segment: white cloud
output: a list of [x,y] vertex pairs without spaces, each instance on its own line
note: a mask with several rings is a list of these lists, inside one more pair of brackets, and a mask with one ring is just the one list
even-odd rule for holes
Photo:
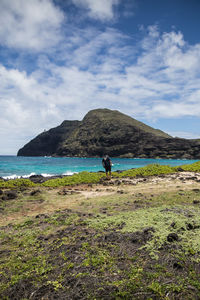
[[61,38],[60,28],[62,23],[64,19],[64,15],[60,9],[54,5],[51,0],[5,0],[1,0],[0,5],[0,44],[13,48],[28,49],[37,51],[46,49],[57,44]]
[[120,0],[72,0],[73,3],[78,6],[81,7],[85,8],[88,12],[88,15],[92,18],[97,19],[102,21],[111,20],[114,18],[114,7],[119,4]]
[[[62,43],[62,48],[57,49],[56,55],[44,55],[38,56],[37,67],[35,71],[31,73],[14,68],[8,69],[0,64],[0,108],[2,112],[0,119],[0,126],[4,137],[15,140],[16,134],[22,146],[26,142],[42,131],[58,125],[65,119],[80,119],[86,114],[88,110],[100,107],[105,107],[119,110],[138,119],[177,118],[175,117],[195,116],[200,117],[200,57],[199,53],[200,45],[189,45],[185,42],[182,34],[173,31],[168,33],[160,34],[157,27],[151,27],[148,34],[137,45],[131,39],[116,30],[108,28],[104,31],[92,29],[77,29],[72,32],[67,41]],[[15,143],[18,148],[19,144]]]
[[178,131],[172,131],[174,132],[170,132],[169,134],[174,137],[178,137],[188,139],[199,139],[200,135],[200,134],[192,132]]

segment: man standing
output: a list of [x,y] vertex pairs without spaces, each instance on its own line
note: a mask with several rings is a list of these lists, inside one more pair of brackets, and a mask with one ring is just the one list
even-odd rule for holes
[[[109,179],[109,176],[111,177],[111,169],[112,163],[108,155],[105,155],[102,160],[102,164],[105,169],[107,179]],[[109,175],[108,174],[109,172]]]

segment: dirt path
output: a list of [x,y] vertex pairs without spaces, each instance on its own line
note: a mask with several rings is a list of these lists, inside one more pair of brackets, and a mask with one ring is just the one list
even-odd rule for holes
[[143,177],[137,178],[126,178],[120,179],[112,178],[109,180],[104,180],[102,184],[92,185],[85,185],[81,186],[77,189],[82,196],[83,194],[86,198],[89,197],[97,197],[111,194],[112,193],[120,192],[122,189],[126,192],[131,192],[136,193],[140,192],[151,193],[153,189],[153,191],[159,193],[164,191],[175,190],[184,189],[182,190],[194,188],[193,186],[200,187],[200,173],[190,172],[181,172],[181,173],[165,175],[157,176],[153,176],[142,178]]
[[[14,222],[20,222],[28,217],[33,217],[39,214],[49,213],[50,214],[63,209],[70,209],[74,211],[86,212],[90,211],[95,213],[105,211],[111,207],[118,207],[123,210],[134,209],[148,202],[150,206],[153,199],[165,193],[175,193],[179,194],[187,191],[200,189],[200,173],[188,172],[181,172],[179,173],[159,176],[155,176],[132,178],[112,178],[109,180],[104,179],[99,184],[85,184],[74,186],[70,186],[55,188],[32,188],[18,193],[18,197],[15,199],[6,201],[3,208],[0,211],[0,226]],[[140,205],[136,205],[139,196],[140,201]],[[190,201],[194,201],[195,199],[192,195]]]

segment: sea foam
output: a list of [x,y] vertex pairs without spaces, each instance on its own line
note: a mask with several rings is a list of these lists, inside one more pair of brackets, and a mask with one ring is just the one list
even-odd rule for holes
[[15,174],[7,176],[4,176],[1,178],[6,179],[14,179],[25,178],[29,178],[29,177],[37,174],[33,172],[27,175],[17,175]]

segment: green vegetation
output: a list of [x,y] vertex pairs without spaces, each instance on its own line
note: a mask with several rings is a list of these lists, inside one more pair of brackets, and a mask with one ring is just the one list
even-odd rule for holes
[[[183,250],[187,253],[191,253],[196,254],[200,252],[200,222],[199,218],[200,212],[200,208],[194,208],[193,206],[185,208],[181,205],[171,206],[161,205],[158,207],[150,207],[133,211],[123,212],[110,216],[100,215],[96,218],[88,220],[88,224],[94,228],[102,230],[114,228],[121,228],[120,231],[124,233],[127,232],[135,232],[144,230],[151,225],[152,239],[144,246],[154,258],[159,258],[155,255],[167,240],[168,235],[173,231],[177,235]],[[188,220],[188,215],[192,215],[192,219]],[[187,229],[195,229],[191,231]]]
[[[0,209],[1,219],[7,217],[8,221],[0,227],[0,299],[10,300],[35,299],[103,299],[161,299],[165,300],[182,299],[200,299],[199,267],[200,241],[200,222],[199,218],[200,210],[200,190],[198,182],[189,183],[185,188],[186,183],[178,182],[156,183],[145,181],[136,185],[125,185],[122,180],[120,186],[116,185],[107,186],[99,185],[83,190],[86,194],[72,194],[64,192],[76,191],[76,187],[62,187],[82,183],[98,183],[105,174],[84,172],[59,179],[49,180],[42,184],[29,185],[29,181],[25,180],[26,186],[20,181],[11,181],[17,197],[13,199],[0,201]],[[148,176],[173,173],[179,169],[166,166],[150,165],[144,168],[126,171],[115,175],[121,178],[125,177]],[[103,189],[109,193],[93,196],[89,196],[88,190],[95,192]],[[200,163],[196,163],[190,166],[189,170],[200,170]],[[11,214],[15,212],[19,218],[17,222]],[[31,217],[27,217],[28,212],[35,209]],[[3,194],[9,186],[9,181],[7,181]],[[119,182],[118,177],[112,181]],[[79,192],[84,188],[81,186]],[[108,189],[112,190],[110,195]]]
[[199,172],[200,170],[200,161],[196,162],[192,164],[188,164],[182,165],[180,167],[185,171]]
[[[42,215],[36,218],[28,219],[20,224],[1,228],[0,265],[0,298],[11,300],[15,294],[15,299],[29,299],[33,294],[36,299],[52,297],[59,299],[65,295],[70,299],[77,298],[80,292],[84,299],[105,299],[109,297],[115,299],[176,299],[193,299],[200,296],[199,276],[197,267],[199,263],[199,232],[197,216],[197,211],[192,220],[196,220],[197,229],[189,230],[187,226],[188,220],[186,213],[194,213],[192,207],[181,212],[181,206],[169,211],[164,207],[149,209],[149,215],[142,209],[136,212],[120,213],[113,216],[99,216],[103,225],[99,227],[93,215],[88,220],[90,227],[84,222],[83,216],[69,212],[61,211],[51,215]],[[172,219],[175,224],[173,231],[177,232],[180,239],[171,243],[167,241],[167,234],[169,233]],[[124,227],[120,230],[121,221],[125,223]],[[144,230],[149,225],[154,229]]]
[[151,176],[155,175],[168,174],[177,172],[177,168],[166,165],[155,164],[151,164],[144,167],[124,171],[118,175],[120,176],[118,177],[128,177],[145,176]]
[[20,230],[19,226],[15,227],[8,233],[1,231],[0,237],[2,241],[0,261],[0,273],[1,277],[0,286],[0,292],[14,285],[23,280],[31,278],[35,278],[36,282],[41,280],[47,277],[47,273],[52,269],[51,265],[47,263],[48,255],[46,255],[44,249],[40,247],[40,244],[37,238],[38,234],[37,230],[33,231],[30,227],[30,222],[26,222],[20,225],[21,229]]
[[73,185],[85,183],[97,183],[103,177],[105,177],[105,174],[101,173],[89,172],[84,171],[77,174],[71,175],[73,176],[68,176],[61,178],[56,179],[52,179],[47,181],[42,184],[43,186],[52,187],[64,186],[69,185]]
[[4,180],[0,180],[0,188],[13,188],[28,187],[32,187],[36,185],[31,181],[32,180],[20,178],[18,179],[13,179],[5,181]]

